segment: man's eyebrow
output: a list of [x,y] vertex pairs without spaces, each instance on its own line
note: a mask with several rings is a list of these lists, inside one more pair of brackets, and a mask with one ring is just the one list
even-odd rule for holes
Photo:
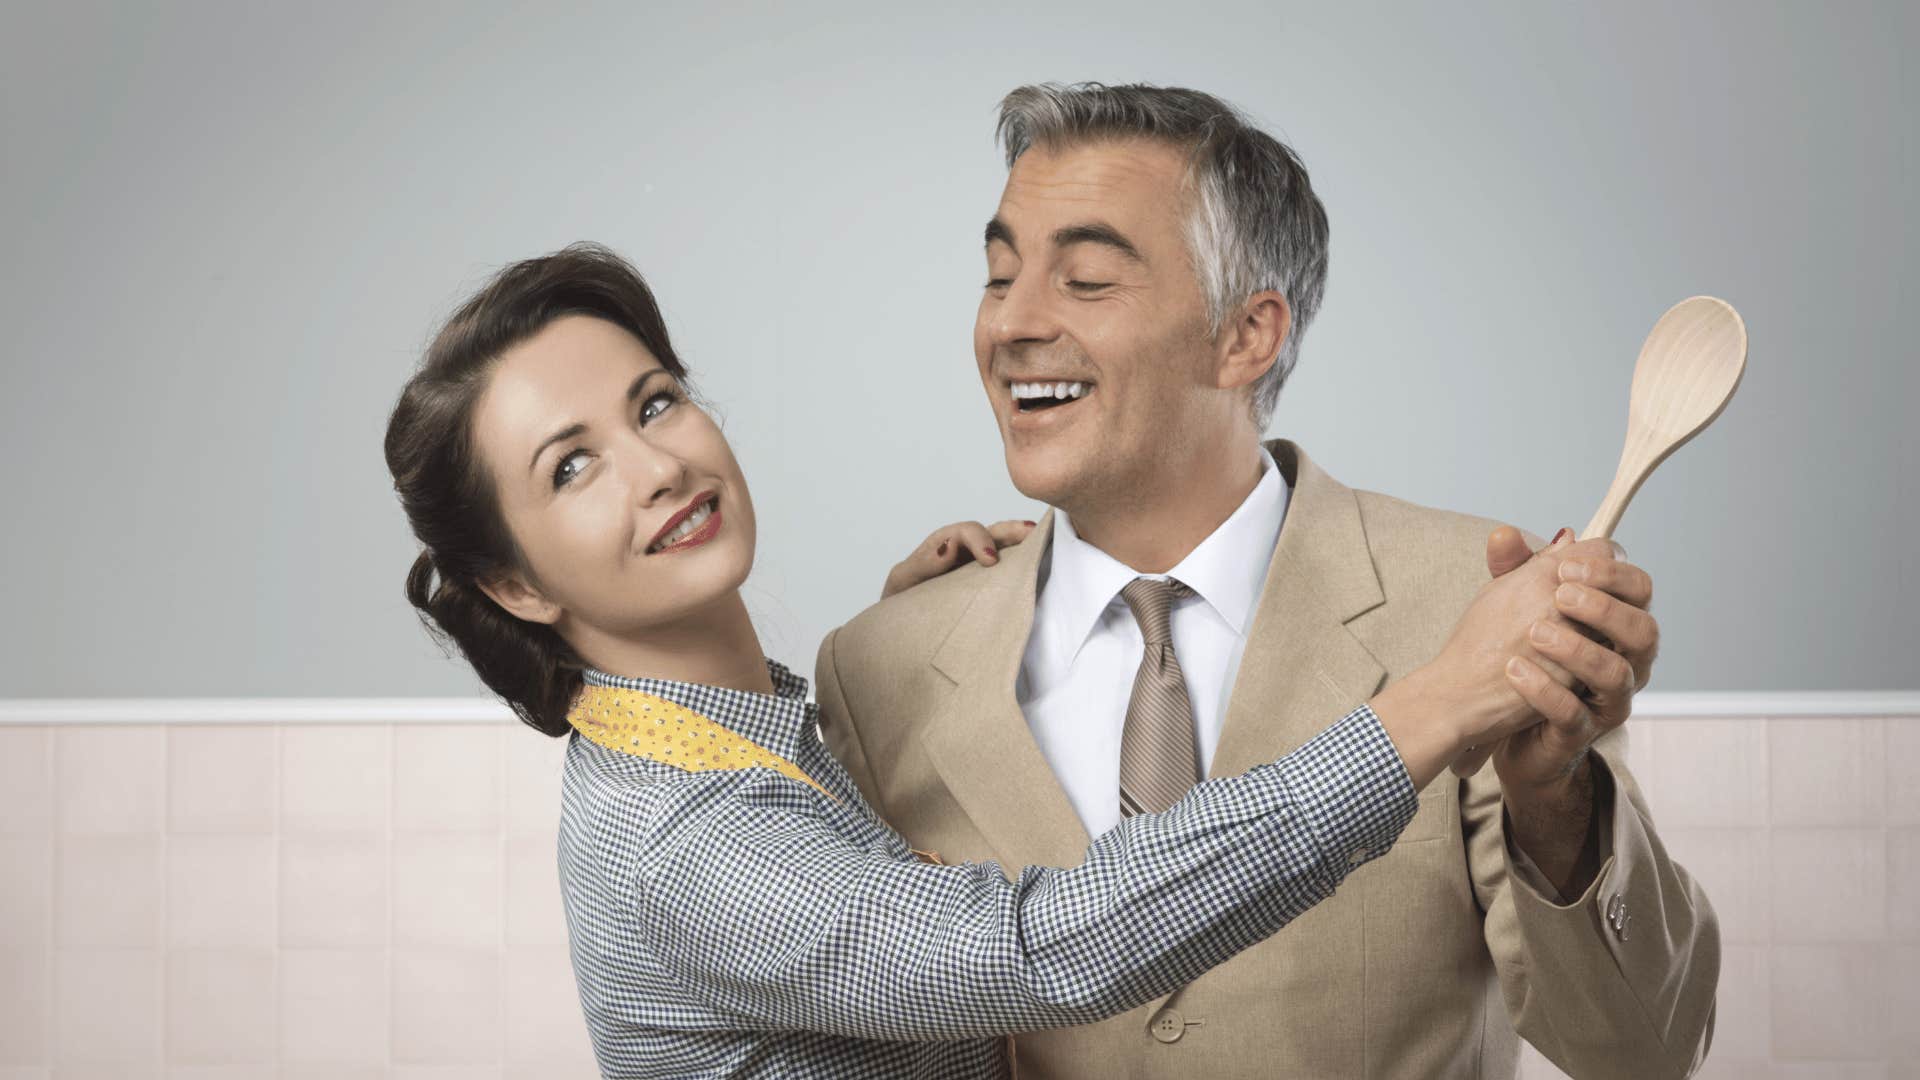
[[1145,265],[1147,261],[1134,244],[1115,228],[1102,222],[1092,222],[1064,227],[1054,232],[1052,240],[1055,247],[1065,247],[1077,244],[1090,243],[1111,247],[1133,261]]
[[[529,463],[529,473],[537,466],[540,458],[548,448],[556,443],[578,436],[587,430],[585,423],[575,422],[553,433],[536,448]],[[631,404],[640,396],[648,382],[656,375],[671,374],[664,367],[656,367],[644,372],[633,381],[628,388],[625,395],[627,403]]]
[[988,247],[996,240],[1004,243],[1018,255],[1018,251],[1011,229],[996,216],[986,224],[984,236],[985,243]]

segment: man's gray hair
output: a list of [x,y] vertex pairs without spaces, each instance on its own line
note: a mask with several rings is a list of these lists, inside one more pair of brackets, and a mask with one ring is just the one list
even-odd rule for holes
[[1018,87],[1002,100],[997,132],[1010,168],[1033,145],[1054,149],[1113,138],[1145,137],[1189,150],[1187,182],[1193,193],[1187,225],[1187,239],[1208,307],[1211,333],[1218,333],[1234,309],[1258,291],[1275,290],[1287,298],[1292,325],[1272,367],[1254,386],[1252,408],[1256,425],[1264,430],[1297,359],[1300,339],[1321,303],[1327,274],[1329,229],[1324,207],[1312,190],[1306,169],[1291,149],[1253,125],[1237,108],[1211,95],[1188,89],[1137,84],[1116,86],[1087,82],[1070,85],[1050,83]]

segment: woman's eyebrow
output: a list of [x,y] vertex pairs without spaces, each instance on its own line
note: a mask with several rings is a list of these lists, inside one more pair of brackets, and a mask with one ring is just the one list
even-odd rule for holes
[[[534,451],[529,464],[529,472],[533,471],[544,452],[554,444],[579,435],[587,431],[587,425],[577,421],[555,432],[544,440]],[[663,367],[654,367],[642,373],[630,384],[625,395],[627,403],[631,404],[640,396],[648,382],[656,375],[671,374]]]

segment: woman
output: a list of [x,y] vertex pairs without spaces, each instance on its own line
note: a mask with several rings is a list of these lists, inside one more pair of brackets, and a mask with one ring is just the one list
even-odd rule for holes
[[[1473,743],[1488,743],[1524,727],[1563,701],[1507,674],[1508,657],[1537,655],[1524,637],[1535,619],[1564,621],[1551,599],[1558,559],[1596,549],[1559,546],[1485,587],[1439,656],[1282,759],[1237,777],[1203,781],[1165,813],[1135,815],[1096,840],[1075,869],[1027,867],[1010,883],[995,865],[936,866],[878,819],[818,739],[804,682],[764,656],[738,591],[754,558],[755,518],[746,483],[720,430],[692,398],[651,293],[629,265],[600,247],[581,245],[507,267],[450,318],[404,391],[387,428],[386,458],[422,551],[407,579],[407,594],[431,630],[450,640],[530,727],[568,739],[559,850],[573,962],[598,1059],[607,1076],[1008,1076],[1007,1033],[1100,1020],[1170,991],[1274,932],[1330,893],[1354,867],[1385,852],[1416,809],[1417,793]],[[890,578],[890,587],[941,571],[968,539],[991,562],[978,526],[964,527]]]

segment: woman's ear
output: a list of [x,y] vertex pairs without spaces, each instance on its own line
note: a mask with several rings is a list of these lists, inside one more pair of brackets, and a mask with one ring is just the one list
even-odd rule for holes
[[516,572],[491,580],[478,582],[479,588],[507,612],[525,621],[551,625],[558,620],[562,609],[529,584]]
[[1241,308],[1235,322],[1226,328],[1223,337],[1217,385],[1224,390],[1251,385],[1267,372],[1276,361],[1281,348],[1291,331],[1291,309],[1284,296],[1276,290],[1265,290],[1252,295]]

